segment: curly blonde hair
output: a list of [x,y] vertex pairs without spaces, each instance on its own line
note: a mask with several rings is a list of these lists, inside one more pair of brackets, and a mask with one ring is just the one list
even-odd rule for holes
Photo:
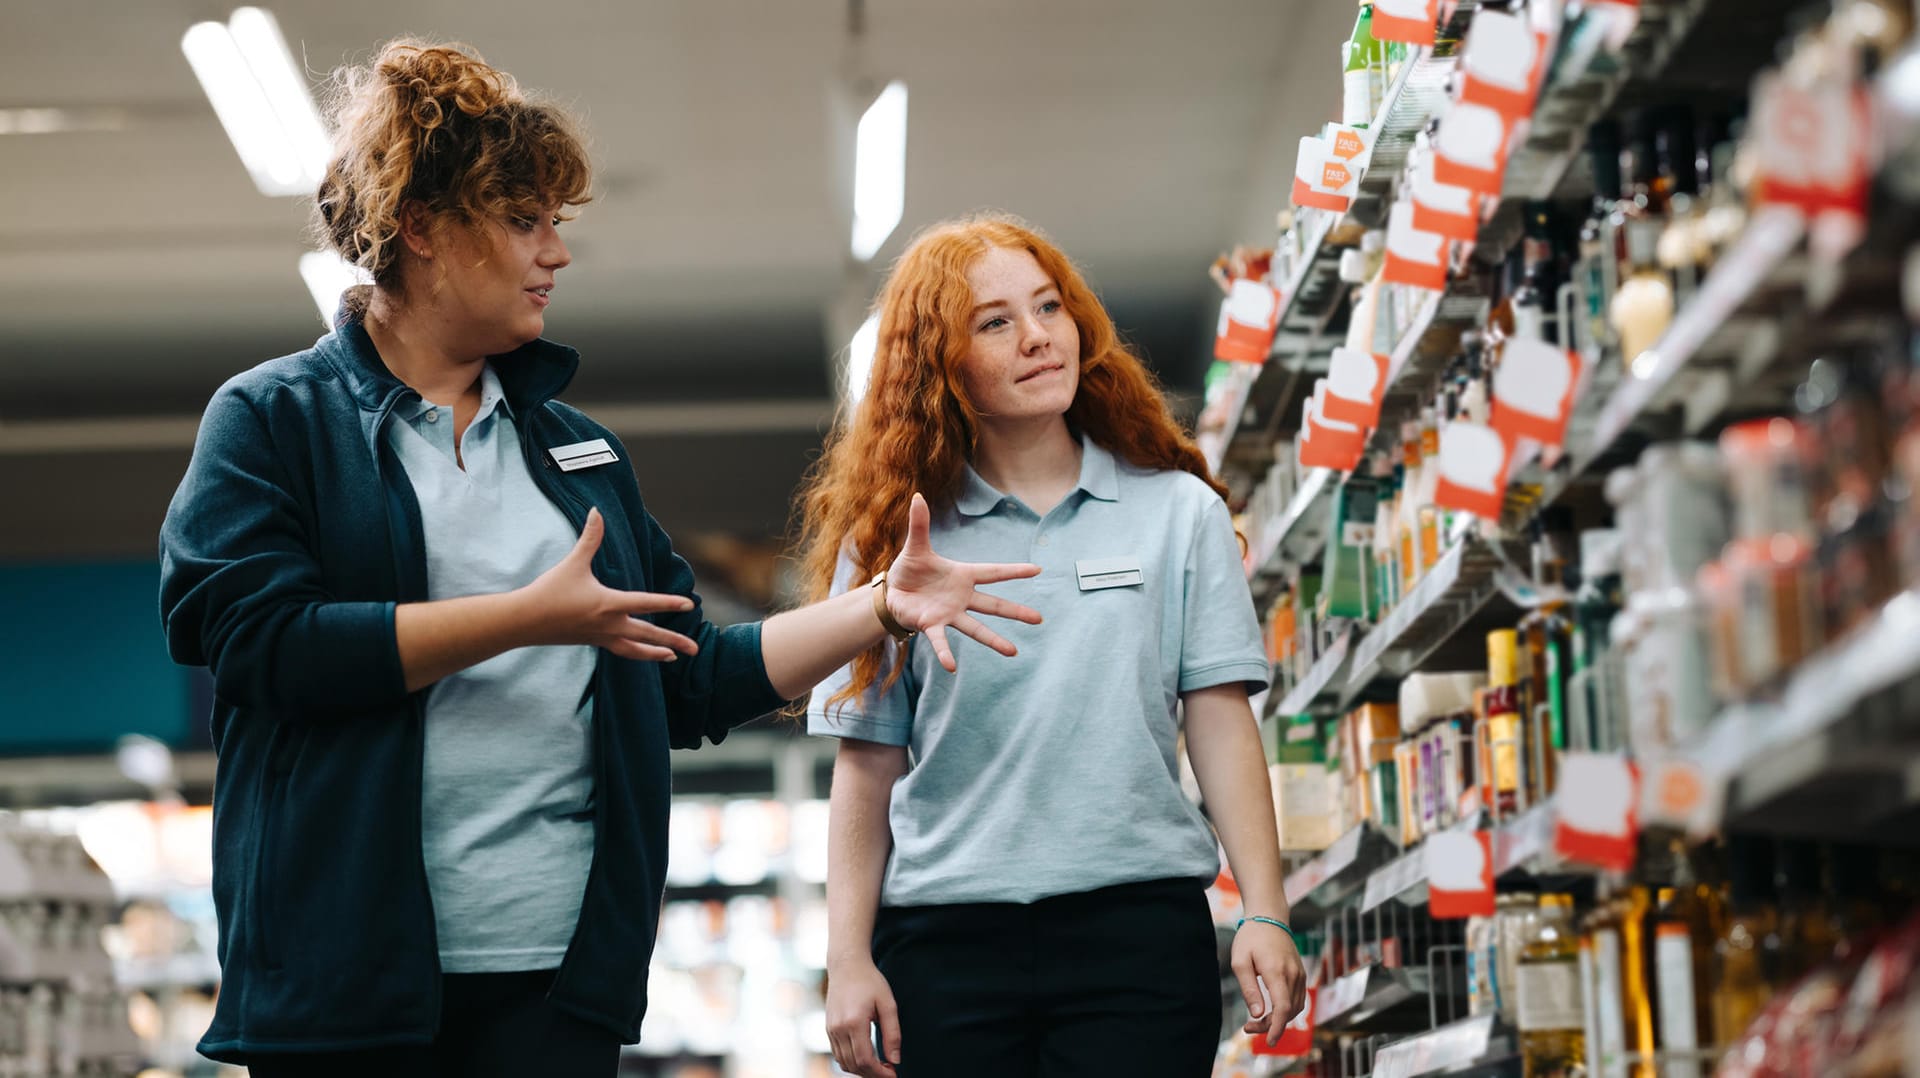
[[[485,237],[484,222],[539,216],[589,201],[591,171],[584,142],[573,119],[557,106],[528,98],[511,76],[489,65],[470,47],[402,38],[387,43],[369,64],[335,72],[329,108],[336,133],[334,151],[315,199],[315,230],[322,242],[371,275],[376,287],[398,292],[401,216],[408,202],[419,202],[436,225],[454,224]],[[349,307],[365,310],[366,289],[349,291]]]

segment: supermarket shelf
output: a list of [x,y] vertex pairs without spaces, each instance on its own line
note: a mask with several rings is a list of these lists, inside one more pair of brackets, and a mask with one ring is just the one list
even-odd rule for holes
[[[1236,402],[1225,434],[1220,440],[1220,462],[1242,458],[1263,459],[1245,443],[1261,435],[1242,423],[1250,406],[1263,425],[1290,381],[1284,360],[1292,356],[1329,352],[1331,345],[1324,339],[1346,287],[1338,277],[1339,256],[1346,248],[1330,241],[1338,232],[1351,231],[1347,217],[1316,213],[1300,262],[1282,288],[1279,328],[1272,350],[1269,364]],[[1444,100],[1446,82],[1457,61],[1421,49],[1401,67],[1373,124],[1374,146],[1360,184],[1362,198],[1383,197],[1402,168],[1415,138]]]
[[1571,166],[1582,157],[1587,129],[1608,114],[1628,84],[1656,77],[1666,70],[1674,54],[1714,0],[1668,0],[1660,4],[1640,4],[1640,21],[1621,53],[1630,61],[1568,78],[1557,77],[1545,90],[1530,122],[1525,142],[1512,152],[1503,185],[1503,200],[1545,199],[1562,190]]
[[1331,708],[1339,708],[1338,687],[1344,683],[1355,630],[1349,629],[1342,633],[1332,646],[1312,665],[1306,676],[1294,685],[1280,701],[1273,713],[1286,716],[1300,715]]
[[1832,837],[1858,837],[1873,830],[1914,842],[1920,838],[1901,816],[1920,806],[1920,627],[1920,592],[1903,592],[1888,603],[1874,621],[1805,662],[1788,683],[1778,703],[1770,707],[1748,707],[1722,717],[1714,726],[1739,736],[1712,736],[1696,753],[1705,771],[1726,784],[1726,825],[1797,834],[1814,827]]
[[1328,538],[1333,495],[1338,485],[1338,474],[1327,468],[1311,469],[1284,511],[1270,529],[1252,573],[1252,588],[1257,609],[1266,610],[1283,580],[1285,566],[1309,564],[1318,558]]
[[1485,320],[1489,307],[1487,298],[1463,292],[1469,282],[1455,281],[1447,293],[1433,293],[1422,303],[1390,354],[1388,380],[1380,421],[1373,439],[1374,449],[1389,449],[1396,445],[1402,420],[1416,418],[1421,407],[1427,403],[1435,381],[1448,360],[1455,355],[1461,333]]
[[1700,289],[1654,348],[1629,362],[1629,375],[1607,400],[1598,415],[1590,442],[1575,455],[1574,470],[1583,471],[1612,447],[1638,419],[1675,402],[1690,385],[1681,373],[1706,361],[1728,359],[1737,353],[1741,335],[1727,330],[1743,312],[1770,319],[1775,313],[1760,310],[1772,290],[1764,287],[1784,274],[1804,234],[1803,220],[1793,211],[1774,208],[1755,213],[1745,232],[1716,265]]
[[1400,852],[1388,839],[1363,824],[1346,833],[1324,852],[1285,878],[1284,889],[1296,926],[1310,926],[1361,893],[1369,876]]
[[1475,615],[1499,592],[1493,576],[1502,561],[1487,541],[1470,534],[1452,548],[1356,647],[1344,697],[1351,700],[1378,680],[1402,677],[1418,668],[1471,623]]
[[1384,1046],[1375,1057],[1371,1078],[1417,1078],[1429,1075],[1520,1075],[1521,1069],[1517,1033],[1495,1021],[1493,1014],[1463,1020]]
[[1384,100],[1372,126],[1373,144],[1367,171],[1360,184],[1363,197],[1385,197],[1394,179],[1405,166],[1416,137],[1445,103],[1447,82],[1457,63],[1457,57],[1437,55],[1433,49],[1418,48],[1402,65]]
[[1383,966],[1375,964],[1356,970],[1341,977],[1318,996],[1314,1018],[1315,1029],[1332,1032],[1359,1031],[1393,1027],[1428,1015],[1427,996],[1432,992],[1428,971]]
[[1359,910],[1366,914],[1394,899],[1411,906],[1425,904],[1429,898],[1425,851],[1423,844],[1411,847],[1401,856],[1369,876],[1362,892]]

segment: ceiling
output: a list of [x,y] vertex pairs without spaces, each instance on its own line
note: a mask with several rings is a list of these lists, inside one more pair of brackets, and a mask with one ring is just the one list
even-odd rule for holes
[[[1216,302],[1204,272],[1209,259],[1234,242],[1270,242],[1298,138],[1335,113],[1339,83],[1334,59],[1353,17],[1353,0],[870,0],[856,53],[844,0],[610,2],[555,0],[536,6],[424,0],[284,0],[271,6],[295,52],[316,76],[402,32],[471,42],[493,62],[579,111],[591,135],[599,196],[566,232],[576,260],[560,276],[547,334],[584,351],[572,400],[617,421],[653,510],[677,534],[723,533],[766,544],[784,533],[790,496],[829,417],[835,305],[872,294],[879,272],[850,268],[846,257],[847,141],[834,135],[854,74],[908,80],[911,94],[906,217],[875,263],[883,267],[921,225],[981,207],[1013,211],[1046,228],[1082,264],[1127,333],[1179,394],[1197,392]],[[261,360],[306,346],[323,330],[294,266],[304,244],[305,203],[256,193],[176,46],[192,21],[225,18],[229,0],[72,0],[54,5],[0,0],[0,106],[114,109],[123,130],[0,137],[0,496],[0,561],[152,556],[156,526],[183,468],[196,412],[222,379]]]

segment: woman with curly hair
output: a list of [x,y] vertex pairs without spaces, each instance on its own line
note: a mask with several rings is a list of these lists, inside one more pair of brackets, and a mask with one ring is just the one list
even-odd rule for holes
[[563,112],[525,97],[510,78],[464,49],[399,40],[341,82],[337,147],[317,196],[318,229],[333,249],[371,274],[373,285],[348,292],[333,330],[308,349],[240,373],[215,394],[161,534],[163,624],[175,660],[210,666],[215,683],[214,882],[223,984],[201,1051],[265,1077],[310,1075],[610,1076],[640,1026],[665,874],[670,747],[693,748],[783,704],[887,636],[954,628],[998,652],[1013,649],[972,614],[1037,621],[1035,612],[975,590],[1037,569],[950,563],[929,546],[926,505],[902,493],[899,549],[868,588],[755,624],[720,629],[704,621],[691,572],[642,502],[625,448],[611,432],[557,399],[579,365],[575,351],[541,338],[557,275],[571,259],[557,228],[590,191],[586,151]]
[[[878,346],[867,395],[829,445],[804,498],[805,571],[818,597],[849,591],[897,555],[905,495],[922,490],[933,505],[932,539],[957,556],[1037,562],[1042,572],[1004,593],[1048,612],[1044,629],[1009,628],[1019,659],[981,664],[968,640],[956,642],[957,674],[944,673],[942,647],[881,640],[821,685],[808,711],[811,731],[840,738],[831,796],[828,1034],[840,1065],[867,1078],[955,1076],[1201,1076],[1210,1072],[1222,1021],[1213,930],[1204,893],[1223,845],[1251,914],[1234,940],[1232,965],[1252,1015],[1246,1029],[1275,1038],[1302,1005],[1302,965],[1290,933],[1269,784],[1248,691],[1266,687],[1269,672],[1222,489],[1072,262],[1049,240],[1012,219],[987,216],[939,225],[919,237],[895,266],[878,302]],[[1219,841],[1181,791],[1175,744],[1181,731]]]

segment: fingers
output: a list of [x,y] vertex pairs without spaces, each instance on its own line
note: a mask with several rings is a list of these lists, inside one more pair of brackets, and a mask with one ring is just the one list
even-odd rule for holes
[[1268,1008],[1251,958],[1236,955],[1232,963],[1232,968],[1251,1016],[1255,1019],[1265,1018],[1268,1013]]
[[604,535],[604,520],[596,506],[590,510],[575,546],[568,557],[590,561],[599,548]]
[[872,1038],[871,1025],[867,1024],[861,1031],[846,1033],[845,1038],[849,1065],[843,1064],[843,1068],[864,1078],[894,1078],[893,1068],[877,1057]]
[[977,613],[1004,618],[1029,624],[1039,624],[1043,621],[1041,615],[1033,609],[999,597],[976,591],[970,602],[970,609]]
[[1038,576],[1042,571],[1040,566],[1028,563],[986,563],[965,566],[977,585],[995,583]]
[[621,592],[619,604],[622,611],[630,615],[640,615],[656,613],[680,613],[690,611],[695,607],[692,600],[685,596],[645,592]]
[[605,650],[619,657],[633,660],[671,663],[677,661],[679,655],[669,648],[653,645],[643,644],[632,640],[618,639],[605,645]]
[[881,1062],[888,1075],[892,1075],[892,1066],[901,1062],[902,1040],[897,1006],[890,996],[884,996],[878,1002],[879,1025],[881,1034],[880,1041],[883,1058]]
[[902,553],[918,553],[930,550],[930,511],[923,496],[916,491],[910,501],[907,536]]
[[629,618],[623,633],[623,638],[639,643],[668,649],[690,657],[698,654],[698,645],[691,639],[683,635],[663,628],[641,619]]
[[932,647],[941,666],[949,673],[957,673],[957,666],[945,630],[945,626],[935,625],[925,631],[924,636]]
[[953,628],[982,644],[989,647],[1005,656],[1012,657],[1018,654],[1014,645],[999,635],[990,630],[971,615],[963,614],[951,623]]

